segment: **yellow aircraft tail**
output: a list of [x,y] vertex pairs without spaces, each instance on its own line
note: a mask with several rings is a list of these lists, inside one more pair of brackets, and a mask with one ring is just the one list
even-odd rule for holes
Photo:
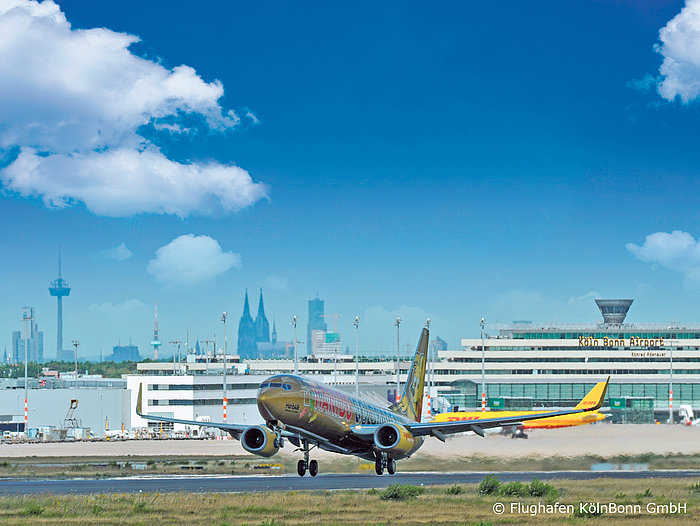
[[429,332],[427,328],[423,328],[404,391],[401,398],[398,403],[398,411],[407,416],[415,421],[420,422],[422,410],[428,347],[429,336]]
[[598,410],[602,406],[607,389],[610,376],[606,381],[597,383],[586,395],[574,409],[579,409]]

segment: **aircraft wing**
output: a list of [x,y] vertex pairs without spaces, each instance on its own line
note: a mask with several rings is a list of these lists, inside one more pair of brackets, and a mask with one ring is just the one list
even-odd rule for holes
[[251,425],[233,424],[218,422],[204,422],[193,420],[185,420],[146,414],[142,413],[142,383],[139,387],[136,410],[137,415],[145,419],[152,421],[156,421],[196,426],[218,428],[226,431],[234,438],[239,439],[241,434]]
[[596,385],[593,389],[600,393],[598,400],[589,407],[569,410],[555,411],[508,417],[497,417],[466,421],[419,423],[411,423],[406,426],[414,436],[421,436],[432,435],[444,441],[444,435],[470,431],[484,437],[483,429],[519,424],[525,421],[560,416],[592,412],[602,407],[609,381],[609,376],[606,381]]

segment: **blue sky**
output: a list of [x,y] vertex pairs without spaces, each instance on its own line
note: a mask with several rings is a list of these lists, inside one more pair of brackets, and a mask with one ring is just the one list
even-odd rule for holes
[[231,313],[230,338],[233,342],[246,286],[256,311],[258,288],[263,286],[268,317],[275,317],[281,339],[291,339],[290,318],[297,313],[305,329],[308,299],[320,294],[328,313],[340,313],[340,333],[353,349],[351,319],[358,313],[364,352],[391,352],[394,342],[393,317],[403,317],[402,339],[414,346],[425,316],[433,318],[433,330],[453,347],[479,333],[478,321],[594,322],[599,318],[592,297],[635,297],[628,319],[636,322],[700,321],[695,299],[700,288],[698,206],[700,49],[693,28],[700,29],[699,2],[445,2],[436,7],[410,2],[348,4],[265,2],[209,2],[195,8],[188,2],[66,2],[36,4],[22,0],[1,0],[0,9],[0,131],[0,239],[3,294],[0,303],[0,347],[9,346],[24,304],[34,306],[45,337],[45,357],[55,354],[55,302],[47,294],[61,246],[64,275],[74,289],[65,303],[64,340],[81,339],[81,352],[93,357],[131,339],[148,356],[154,302],[158,301],[163,341],[221,334],[220,311]]

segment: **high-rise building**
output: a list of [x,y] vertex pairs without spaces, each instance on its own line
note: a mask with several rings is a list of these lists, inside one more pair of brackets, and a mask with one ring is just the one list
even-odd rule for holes
[[50,295],[57,297],[57,348],[56,355],[58,360],[69,361],[73,361],[73,352],[69,350],[63,351],[63,319],[62,298],[70,294],[71,290],[66,281],[62,279],[61,270],[61,255],[59,250],[58,269],[59,275],[57,279],[52,282],[49,288]]
[[22,318],[23,328],[19,331],[14,331],[12,335],[12,348],[11,359],[13,363],[23,363],[25,358],[25,345],[29,362],[43,362],[43,331],[39,331],[33,307],[25,307]]
[[256,326],[250,314],[250,311],[247,290],[246,288],[243,313],[240,319],[238,329],[238,353],[240,357],[248,359],[257,357],[256,334]]
[[270,342],[270,338],[269,323],[265,315],[264,309],[262,289],[260,291],[259,305],[258,312],[257,316],[255,320],[255,336],[256,334],[255,342]]
[[307,354],[312,354],[313,342],[313,331],[322,331],[325,333],[327,330],[327,325],[323,317],[324,313],[324,300],[319,299],[318,296],[316,298],[308,301],[308,314],[307,337],[306,341],[307,343]]
[[140,361],[141,357],[137,346],[129,344],[130,345],[121,346],[123,345],[114,346],[112,354],[107,356],[107,361],[119,362],[130,361]]

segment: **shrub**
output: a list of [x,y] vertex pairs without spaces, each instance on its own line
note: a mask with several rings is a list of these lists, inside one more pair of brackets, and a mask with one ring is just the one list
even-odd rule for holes
[[425,488],[420,486],[397,484],[390,484],[386,489],[380,492],[379,495],[382,500],[390,500],[405,501],[417,497],[425,492]]
[[529,486],[528,491],[529,495],[535,497],[546,497],[553,500],[559,497],[559,490],[550,484],[539,481],[536,477],[531,482]]
[[509,496],[524,497],[529,495],[529,486],[521,482],[514,481],[509,483],[501,485],[498,492],[499,496]]
[[692,483],[689,487],[690,492],[693,494],[700,494],[700,482],[697,483],[693,484]]
[[464,488],[461,486],[456,484],[451,486],[446,489],[446,493],[449,495],[458,495],[464,493]]
[[45,510],[45,508],[32,499],[26,505],[24,509],[20,513],[20,515],[25,516],[38,516],[42,514]]
[[598,517],[604,514],[602,512],[596,509],[585,510],[580,506],[575,508],[574,512],[572,517],[581,518],[591,518]]
[[481,482],[478,487],[478,493],[485,495],[491,495],[498,494],[499,489],[501,484],[494,474],[491,474],[484,478]]

